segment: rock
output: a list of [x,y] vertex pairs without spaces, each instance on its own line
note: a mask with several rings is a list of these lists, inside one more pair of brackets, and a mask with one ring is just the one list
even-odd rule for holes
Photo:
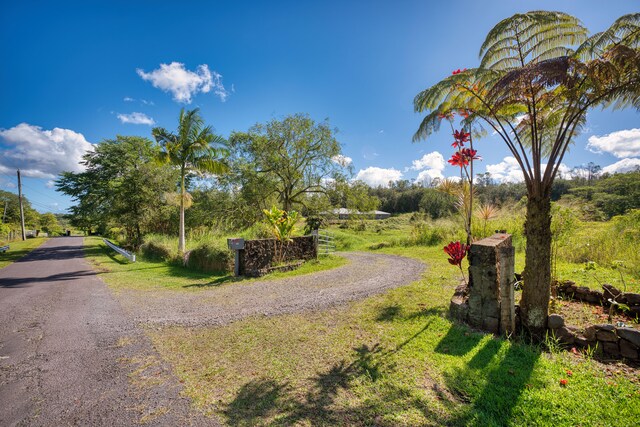
[[555,335],[558,340],[564,344],[570,345],[574,343],[575,341],[575,336],[570,330],[565,327],[561,327],[559,328],[554,330]]
[[461,295],[467,295],[468,293],[468,286],[464,283],[462,283],[455,288],[454,295],[456,296]]
[[584,332],[584,335],[587,340],[591,342],[595,342],[596,340],[596,327],[592,325],[592,326],[587,327]]
[[465,298],[458,295],[454,295],[451,300],[450,305],[450,316],[455,319],[461,322],[466,322],[469,310],[469,306]]
[[552,314],[548,316],[548,327],[552,329],[556,329],[560,328],[564,325],[564,321],[563,317],[557,314]]
[[629,305],[640,305],[640,294],[632,293],[624,293],[623,295]]
[[578,295],[585,295],[590,293],[590,288],[589,288],[585,286],[579,286],[581,287],[577,287],[575,293]]
[[597,291],[592,291],[583,296],[583,301],[585,301],[591,303],[600,303],[603,301],[603,297],[601,292]]
[[575,342],[574,343],[579,346],[585,348],[589,346],[594,346],[596,342],[595,340],[590,341],[586,338],[582,336],[577,335],[575,338]]
[[639,355],[637,347],[625,339],[620,339],[619,344],[620,354],[624,357],[628,359],[637,360]]
[[604,291],[603,293],[603,297],[605,300],[612,299],[617,301],[618,302],[623,302],[617,299],[622,293],[622,292],[613,286],[609,284],[603,284],[602,286]]
[[620,351],[617,342],[601,342],[602,345],[604,353],[610,355],[610,356],[619,357],[620,355]]
[[640,331],[632,328],[621,327],[623,328],[617,328],[617,335],[622,338],[628,341],[640,349]]
[[615,327],[612,325],[605,324],[601,325],[595,325],[596,331],[596,340],[604,342],[617,342],[618,338],[615,332]]

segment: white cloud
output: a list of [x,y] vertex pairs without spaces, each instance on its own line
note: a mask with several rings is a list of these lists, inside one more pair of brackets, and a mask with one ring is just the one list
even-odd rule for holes
[[636,170],[640,167],[640,158],[626,158],[615,163],[602,168],[602,172],[611,174],[628,172]]
[[138,74],[143,80],[150,81],[154,87],[158,88],[166,92],[171,92],[175,101],[190,104],[192,96],[200,92],[207,93],[213,90],[216,95],[224,102],[229,95],[222,83],[222,75],[215,71],[211,72],[206,64],[199,65],[195,72],[186,69],[184,63],[174,62],[168,64],[160,64],[160,68],[147,73],[140,69],[136,70]]
[[423,155],[422,159],[414,160],[412,163],[412,169],[417,170],[429,169],[433,169],[442,171],[445,167],[445,161],[443,155],[436,151]]
[[93,145],[86,140],[83,135],[68,129],[55,128],[51,130],[44,130],[40,127],[22,123],[10,129],[0,129],[0,136],[3,140],[5,148],[0,153],[0,172],[7,173],[13,173],[19,168],[24,176],[53,179],[62,171],[80,172],[84,169],[79,163],[86,152],[93,149]]
[[130,97],[124,97],[123,101],[126,102],[131,102],[135,101],[135,99]]
[[45,185],[46,187],[51,189],[55,187],[55,182],[52,180],[48,180]]
[[588,140],[587,148],[594,153],[609,153],[618,158],[636,157],[640,157],[640,129],[635,128],[633,129],[617,131],[603,136],[591,136]]
[[[524,176],[520,167],[515,158],[511,156],[506,156],[502,162],[495,164],[486,166],[486,172],[490,173],[492,179],[499,183],[515,183],[524,181]],[[558,178],[571,179],[571,169],[566,164],[562,163],[559,167],[556,177]],[[546,169],[547,164],[541,164],[542,174]]]
[[352,164],[353,160],[351,157],[345,156],[340,154],[335,156],[334,156],[330,159],[334,162],[343,167],[346,167]]
[[155,121],[150,117],[143,113],[138,112],[134,112],[130,114],[118,114],[117,116],[119,120],[123,123],[136,124],[142,124],[151,126],[155,124]]
[[504,182],[523,182],[524,177],[515,157],[509,156],[503,159],[503,161],[497,164],[490,165],[486,165],[486,171],[490,173],[492,178],[501,183]]
[[420,172],[416,178],[415,182],[422,183],[428,185],[435,179],[443,179],[444,177],[441,171],[434,169],[427,169],[429,170],[424,170]]
[[363,181],[372,187],[379,187],[377,186],[387,187],[390,181],[397,181],[401,179],[403,175],[401,171],[391,168],[387,169],[376,167],[369,167],[359,171],[356,176],[356,180],[361,180]]

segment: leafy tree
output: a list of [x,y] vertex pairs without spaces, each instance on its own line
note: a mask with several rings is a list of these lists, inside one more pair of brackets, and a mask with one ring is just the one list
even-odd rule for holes
[[57,217],[52,213],[45,213],[40,216],[40,225],[41,229],[51,235],[58,234],[62,234],[62,228],[58,221]]
[[186,179],[189,174],[207,172],[213,174],[220,174],[226,172],[228,168],[225,162],[226,152],[223,146],[226,142],[222,137],[215,134],[210,126],[205,126],[198,109],[187,111],[182,109],[179,116],[177,132],[172,133],[163,128],[157,127],[152,130],[152,134],[162,149],[159,158],[164,162],[172,165],[178,169],[180,174],[179,201],[180,212],[179,227],[179,244],[178,249],[182,254],[185,250],[185,205],[187,200]]
[[57,189],[73,198],[77,203],[72,209],[73,224],[89,230],[96,228],[105,231],[109,222],[125,229],[127,241],[134,247],[140,246],[145,231],[154,229],[163,210],[159,202],[163,193],[171,189],[176,175],[169,168],[160,166],[155,161],[159,152],[150,139],[130,136],[117,136],[115,140],[103,140],[93,151],[84,155],[82,162],[86,168],[85,172],[78,173],[64,172],[56,182]]
[[[10,228],[14,230],[20,228],[20,218],[19,199],[18,195],[13,193],[2,190],[0,190],[0,215],[4,215],[4,223],[11,224]],[[25,219],[25,224],[27,228],[35,228],[38,224],[40,216],[38,212],[31,206],[31,204],[27,198],[23,196],[23,208]],[[0,221],[2,220],[2,216],[0,216]]]
[[343,168],[340,162],[341,147],[327,121],[317,123],[305,114],[286,116],[283,120],[273,120],[265,124],[256,124],[246,133],[236,132],[231,135],[230,142],[234,175],[232,179],[245,185],[252,191],[257,191],[262,198],[276,195],[279,202],[285,211],[289,211],[294,205],[304,205],[305,197],[310,194],[325,193],[325,180],[339,175]]
[[551,188],[567,150],[585,122],[588,109],[597,105],[608,105],[640,107],[640,54],[638,50],[640,39],[640,13],[622,16],[607,30],[589,37],[586,29],[575,17],[559,12],[535,11],[510,17],[499,22],[488,34],[480,50],[481,62],[478,68],[459,70],[417,95],[414,101],[415,111],[427,113],[414,137],[417,141],[438,130],[441,118],[460,110],[468,112],[466,129],[483,123],[492,129],[505,143],[522,170],[527,191],[525,285],[520,306],[523,324],[533,336],[541,337],[545,331],[550,293],[551,221]]

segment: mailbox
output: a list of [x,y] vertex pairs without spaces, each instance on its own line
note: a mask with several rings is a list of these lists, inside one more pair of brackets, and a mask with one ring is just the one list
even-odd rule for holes
[[231,239],[227,239],[229,249],[237,251],[238,250],[243,250],[245,247],[245,240],[242,238],[233,238]]

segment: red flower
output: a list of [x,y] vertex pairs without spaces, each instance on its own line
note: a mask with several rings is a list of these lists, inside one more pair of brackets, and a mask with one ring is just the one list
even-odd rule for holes
[[465,132],[463,128],[461,131],[455,130],[453,135],[455,140],[452,146],[455,148],[463,147],[465,142],[468,142],[470,137],[470,133]]
[[560,385],[562,386],[566,386],[568,384],[568,380],[566,379],[561,379],[560,381]]
[[458,110],[458,112],[464,119],[468,118],[470,114],[470,110],[466,110],[465,109],[461,110]]
[[469,245],[464,244],[459,241],[454,242],[450,242],[446,247],[445,245],[444,250],[449,256],[448,262],[453,265],[461,266],[462,261],[467,254],[469,249]]
[[468,160],[458,152],[457,152],[452,155],[452,157],[447,161],[453,166],[458,166],[462,167],[466,165],[468,165]]
[[476,155],[478,150],[473,150],[468,148],[464,148],[453,154],[451,158],[447,161],[453,166],[458,166],[462,167],[468,165],[471,160],[479,160],[482,158]]
[[455,70],[452,72],[452,75],[456,75],[467,70],[466,68],[462,69],[463,70],[459,69]]
[[569,376],[572,376],[573,374],[574,373],[570,370],[566,370],[566,374]]

